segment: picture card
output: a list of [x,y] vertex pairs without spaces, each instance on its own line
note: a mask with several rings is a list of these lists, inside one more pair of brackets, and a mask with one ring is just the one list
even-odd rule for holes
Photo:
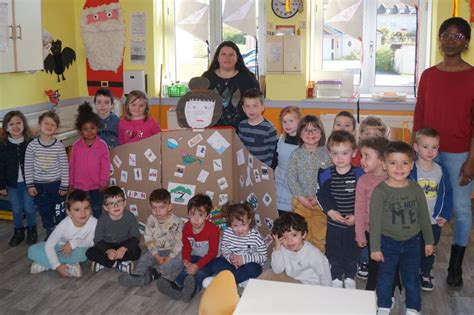
[[213,160],[213,168],[214,172],[222,171],[223,170],[222,161],[221,159],[217,159]]
[[172,182],[169,182],[167,188],[171,195],[171,201],[174,205],[175,204],[187,205],[188,202],[195,193],[196,187],[195,185],[184,184]]
[[267,193],[265,193],[265,195],[263,197],[263,202],[268,208],[269,204],[273,201],[272,200],[271,196]]
[[132,198],[144,200],[146,199],[146,193],[144,192],[135,191],[131,190],[128,190],[127,193],[127,197]]
[[130,153],[129,156],[129,165],[133,167],[137,166],[136,165],[136,154],[132,153]]
[[200,183],[205,183],[209,175],[209,172],[205,170],[201,170],[197,178],[197,181],[202,182]]
[[141,168],[134,168],[134,177],[136,181],[141,181],[143,180],[142,176],[142,172]]
[[224,189],[228,188],[228,184],[227,181],[225,177],[222,177],[218,179],[217,182],[221,190],[226,190]]
[[211,146],[218,154],[222,154],[229,148],[230,144],[218,131],[215,131],[207,140],[207,141]]
[[239,149],[236,153],[237,165],[239,166],[244,164],[245,162],[244,151],[243,149]]
[[177,164],[175,168],[174,176],[182,178],[184,175],[185,167],[186,166]]
[[218,203],[220,207],[221,206],[227,203],[228,201],[228,194],[221,194],[219,195],[219,199]]
[[109,172],[109,176],[113,176],[115,172],[114,169],[113,165],[111,163],[110,165]]
[[196,157],[199,157],[204,158],[206,154],[206,149],[208,148],[204,145],[198,145],[196,151]]
[[144,152],[144,154],[145,156],[150,163],[151,163],[157,158],[153,151],[149,148]]
[[121,173],[120,181],[123,183],[127,183],[128,179],[128,172],[124,170],[122,170]]
[[258,208],[258,200],[256,195],[253,192],[249,194],[246,201],[247,201],[254,210],[257,210]]
[[122,163],[121,159],[116,155],[115,155],[113,159],[113,161],[116,167],[119,168],[121,167]]
[[214,198],[214,192],[210,191],[207,191],[204,193],[212,199]]
[[254,158],[250,153],[248,156],[248,166],[253,169],[254,165],[253,163],[254,159]]
[[245,180],[243,176],[244,175],[240,175],[239,179],[240,187],[243,187],[245,182]]
[[150,168],[149,171],[148,176],[148,180],[150,181],[157,182],[158,176],[158,170],[156,169]]
[[138,216],[138,209],[137,205],[133,204],[130,204],[129,207],[129,211],[135,215],[137,218]]
[[188,146],[192,148],[193,147],[199,143],[203,140],[203,138],[201,134],[198,134],[192,138],[188,141]]
[[273,219],[266,217],[264,219],[265,223],[270,231],[272,230],[273,226]]
[[261,182],[261,179],[260,174],[258,169],[254,169],[253,171],[256,184],[257,183]]
[[257,213],[255,213],[255,217],[256,225],[259,227],[263,226],[262,225],[260,215]]
[[116,186],[116,178],[110,178],[109,183],[110,186]]
[[247,167],[247,176],[245,181],[245,185],[246,187],[253,186],[253,184],[251,178],[251,171],[250,167]]
[[272,237],[271,233],[270,233],[266,235],[264,239],[266,246],[269,247],[273,241],[273,235]]
[[268,167],[264,166],[262,166],[261,171],[261,178],[264,180],[269,180],[269,174]]

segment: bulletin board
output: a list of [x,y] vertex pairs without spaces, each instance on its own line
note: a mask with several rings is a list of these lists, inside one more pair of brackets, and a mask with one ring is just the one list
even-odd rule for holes
[[276,209],[275,188],[272,169],[251,155],[231,127],[196,129],[169,130],[138,142],[119,146],[111,150],[111,173],[110,184],[123,187],[127,197],[128,209],[137,216],[142,228],[150,212],[148,198],[150,193],[155,189],[163,187],[170,191],[175,214],[181,217],[187,217],[187,201],[197,193],[204,193],[210,196],[215,208],[221,208],[225,203],[247,201],[253,206],[258,228],[263,235],[268,235],[278,214]]

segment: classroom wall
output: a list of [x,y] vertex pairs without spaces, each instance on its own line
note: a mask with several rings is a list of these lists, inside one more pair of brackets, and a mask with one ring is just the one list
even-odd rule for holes
[[[64,73],[66,80],[58,83],[56,73],[52,75],[43,71],[38,71],[32,74],[21,72],[0,74],[0,109],[5,109],[24,106],[39,103],[48,102],[48,98],[43,92],[48,89],[60,89],[61,98],[73,98],[81,95],[78,86],[78,59]],[[54,40],[59,39],[62,41],[62,47],[70,47],[77,52],[78,48],[75,35],[77,24],[70,22],[75,20],[76,13],[75,7],[71,5],[70,1],[58,0],[42,0],[42,27],[51,33]]]

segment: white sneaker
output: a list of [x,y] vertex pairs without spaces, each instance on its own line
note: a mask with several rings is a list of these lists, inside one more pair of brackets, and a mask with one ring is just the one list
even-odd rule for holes
[[377,315],[389,315],[391,310],[388,308],[380,308],[380,306],[377,310]]
[[102,265],[96,262],[92,261],[91,266],[91,271],[94,273],[96,273],[100,271],[101,270],[105,269],[105,266]]
[[354,279],[350,278],[345,278],[344,281],[344,287],[348,289],[356,289],[356,284]]
[[407,315],[416,315],[421,314],[421,313],[414,309],[408,309],[407,307],[406,314]]
[[338,279],[334,279],[333,281],[332,279],[332,287],[337,288],[341,288],[343,287],[343,283],[342,281]]
[[67,265],[67,270],[68,272],[71,277],[78,277],[78,278],[82,276],[82,271],[81,267],[79,263],[75,263],[77,264],[71,264]]
[[207,288],[213,280],[216,277],[206,277],[202,282],[202,286],[203,288]]
[[125,272],[131,274],[134,272],[134,265],[133,261],[124,261],[117,263],[117,269],[121,271],[121,272]]
[[249,280],[247,280],[238,284],[239,287],[245,289],[245,288],[247,285]]
[[33,262],[30,270],[31,274],[37,274],[45,271],[49,269],[45,266],[35,262]]

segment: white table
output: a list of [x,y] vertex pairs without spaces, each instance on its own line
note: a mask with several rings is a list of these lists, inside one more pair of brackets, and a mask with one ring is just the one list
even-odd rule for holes
[[343,314],[373,315],[376,314],[376,299],[375,292],[371,291],[334,288],[300,284],[296,284],[262,280],[254,279],[250,279],[245,289],[233,314],[235,315],[264,314]]

